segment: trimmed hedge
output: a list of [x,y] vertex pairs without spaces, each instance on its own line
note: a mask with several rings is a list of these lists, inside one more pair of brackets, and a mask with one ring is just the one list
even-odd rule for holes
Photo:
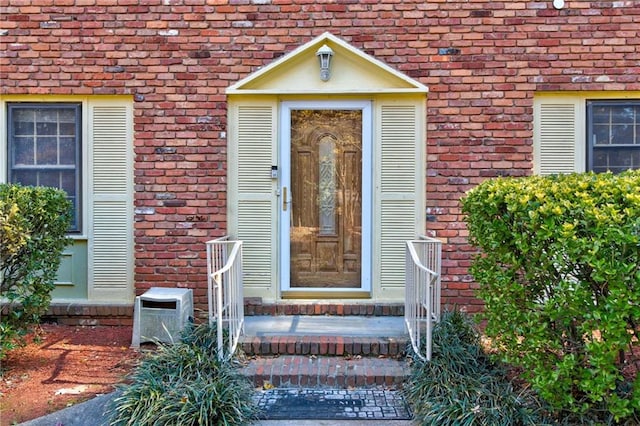
[[3,306],[3,311],[0,320],[0,360],[4,357],[7,351],[19,344],[32,325],[37,324],[41,316],[48,308],[62,252],[70,241],[66,236],[71,220],[71,204],[62,190],[45,187],[29,187],[13,184],[0,184],[0,288]]
[[470,235],[470,242],[483,251],[473,262],[471,272],[480,285],[479,295],[486,304],[487,332],[508,362],[523,367],[524,376],[538,393],[555,409],[608,422],[622,422],[640,418],[640,380],[637,375],[640,322],[640,170],[618,174],[581,174],[489,180],[470,191],[462,201]]

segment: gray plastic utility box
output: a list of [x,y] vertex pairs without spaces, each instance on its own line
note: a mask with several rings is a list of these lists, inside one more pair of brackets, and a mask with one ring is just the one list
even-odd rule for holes
[[191,289],[154,287],[135,298],[132,342],[131,347],[138,348],[142,342],[156,342],[173,343],[180,340],[180,334],[189,321],[193,319],[193,293]]

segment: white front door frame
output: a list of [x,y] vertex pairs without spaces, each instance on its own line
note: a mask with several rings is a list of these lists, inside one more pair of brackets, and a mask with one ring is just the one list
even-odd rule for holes
[[[373,223],[372,216],[373,194],[373,143],[372,102],[366,100],[356,101],[327,100],[329,101],[283,101],[280,105],[280,133],[281,137],[279,143],[279,190],[280,196],[279,215],[279,248],[280,290],[288,292],[313,292],[338,294],[342,292],[357,290],[371,292],[372,278],[372,239]],[[290,283],[290,208],[284,210],[283,203],[291,204],[291,135],[291,111],[304,109],[331,110],[362,110],[362,232],[361,287],[357,289],[317,288],[291,288]]]

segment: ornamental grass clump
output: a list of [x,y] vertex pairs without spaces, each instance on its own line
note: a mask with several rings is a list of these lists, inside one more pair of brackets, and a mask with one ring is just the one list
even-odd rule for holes
[[227,361],[221,361],[217,358],[215,331],[206,324],[196,326],[188,326],[183,335],[182,341],[169,345],[159,345],[157,352],[148,355],[135,370],[129,378],[130,384],[121,386],[119,395],[115,399],[111,414],[110,424],[121,426],[181,425],[190,426],[239,425],[250,424],[254,419],[256,409],[252,399],[253,390],[249,382]]
[[560,422],[573,419],[580,424],[640,424],[640,378],[637,373],[640,365],[640,171],[629,171],[617,175],[592,173],[493,180],[486,181],[470,191],[462,201],[470,236],[470,242],[482,250],[469,269],[480,286],[478,293],[485,303],[486,332],[493,340],[503,360],[521,368],[523,376],[544,400],[553,407]]
[[491,360],[485,353],[480,342],[480,337],[474,326],[473,321],[469,316],[459,311],[451,311],[443,314],[440,322],[434,327],[432,361],[424,362],[416,359],[412,366],[412,374],[409,384],[405,386],[405,392],[413,407],[415,419],[422,425],[438,426],[507,425],[540,425],[549,424],[544,417],[544,412],[532,392],[518,387],[513,384],[500,364]]

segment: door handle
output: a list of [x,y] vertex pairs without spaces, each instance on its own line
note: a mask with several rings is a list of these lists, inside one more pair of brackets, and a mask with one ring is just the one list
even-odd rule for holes
[[282,198],[282,205],[283,211],[287,211],[287,207],[288,203],[287,198],[287,187],[283,187]]

